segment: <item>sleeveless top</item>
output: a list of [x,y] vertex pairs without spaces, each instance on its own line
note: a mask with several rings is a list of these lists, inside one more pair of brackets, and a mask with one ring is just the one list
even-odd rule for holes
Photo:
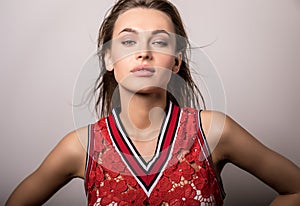
[[191,108],[180,108],[170,102],[166,109],[167,113],[163,122],[157,142],[155,153],[150,161],[146,162],[141,156],[126,133],[118,115],[121,110],[113,109],[112,114],[89,126],[89,131],[88,152],[86,164],[85,179],[85,188],[89,206],[104,205],[178,205],[223,205],[223,200],[225,196],[221,180],[217,179],[210,153],[201,125],[200,112]]

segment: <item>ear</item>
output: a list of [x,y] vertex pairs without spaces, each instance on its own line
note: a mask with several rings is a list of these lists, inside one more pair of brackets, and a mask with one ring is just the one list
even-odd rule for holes
[[174,73],[178,73],[180,69],[182,61],[182,54],[180,51],[175,58],[174,61],[175,59],[174,65],[172,69],[173,74]]
[[104,57],[105,65],[107,71],[113,71],[114,67],[113,69],[113,63],[110,50],[107,50],[105,53]]

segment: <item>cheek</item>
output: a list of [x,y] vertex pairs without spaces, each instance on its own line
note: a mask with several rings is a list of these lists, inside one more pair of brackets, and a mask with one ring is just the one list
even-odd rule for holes
[[117,50],[113,52],[112,55],[112,59],[113,63],[116,63],[121,61],[125,58],[126,58],[125,54],[121,51]]
[[121,46],[120,43],[114,43],[112,44],[111,53],[113,63],[118,63],[116,62],[122,61],[129,58],[138,52],[135,50],[138,48],[132,47],[134,48],[128,47],[129,48],[124,48],[124,46]]
[[174,56],[166,55],[161,55],[159,59],[159,65],[156,66],[160,66],[166,69],[168,69],[172,70],[173,66],[174,68],[175,62],[175,58]]
[[130,65],[128,60],[126,59],[124,59],[119,61],[114,64],[114,75],[117,82],[120,83],[129,73],[130,68],[129,65]]

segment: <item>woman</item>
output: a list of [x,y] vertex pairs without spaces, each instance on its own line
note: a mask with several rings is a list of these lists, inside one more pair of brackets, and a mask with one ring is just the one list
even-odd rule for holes
[[222,169],[226,163],[232,163],[254,175],[272,187],[279,193],[271,205],[300,205],[300,176],[299,168],[288,160],[265,147],[229,117],[219,112],[205,110],[200,112],[190,107],[197,107],[200,94],[190,75],[186,53],[188,42],[179,14],[173,5],[163,0],[121,0],[116,3],[100,28],[98,47],[102,69],[95,88],[98,93],[96,108],[101,110],[101,119],[96,123],[73,132],[65,136],[36,171],[24,180],[16,189],[8,200],[6,205],[40,205],[52,196],[56,191],[73,178],[84,178],[89,205],[105,205],[109,204],[130,205],[199,205],[204,202],[210,205],[222,205],[224,196],[220,176]]

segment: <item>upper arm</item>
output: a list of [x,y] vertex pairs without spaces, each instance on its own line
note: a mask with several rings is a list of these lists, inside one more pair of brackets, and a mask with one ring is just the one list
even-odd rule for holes
[[[85,167],[85,163],[86,153],[83,145],[82,144],[82,140],[87,139],[83,136],[87,136],[87,128],[83,128],[77,131],[74,131],[65,136],[50,153],[36,171],[35,171],[22,182],[11,195],[6,205],[40,205],[46,201],[58,190],[74,177],[83,177]],[[81,136],[80,138],[77,136]]]
[[224,115],[224,128],[220,138],[220,140],[216,148],[217,153],[224,159],[249,172],[270,186],[281,194],[288,194],[300,192],[300,169],[292,162],[281,155],[273,151],[262,144],[249,133],[233,120],[229,117]]

